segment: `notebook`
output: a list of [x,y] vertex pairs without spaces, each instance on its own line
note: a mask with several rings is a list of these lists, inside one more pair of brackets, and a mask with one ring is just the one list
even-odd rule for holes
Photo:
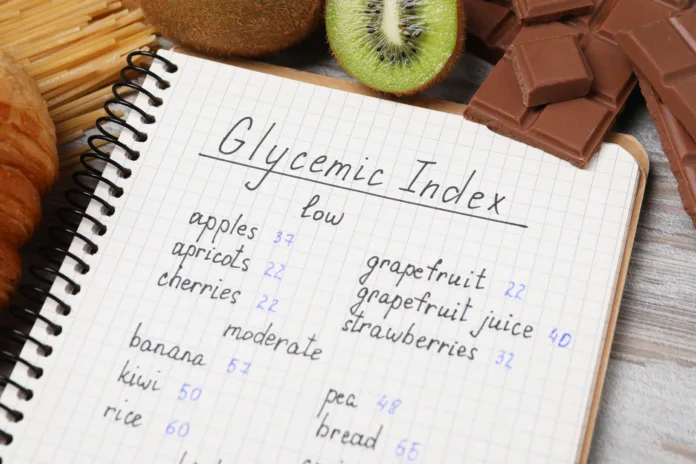
[[322,464],[379,463],[567,463],[585,460],[645,182],[641,147],[624,136],[605,144],[585,171],[535,149],[496,134],[461,117],[461,106],[420,102],[420,106],[352,92],[353,85],[249,63],[225,64],[174,51],[161,51],[150,70],[127,124],[114,151],[60,271],[72,284],[58,277],[31,332],[32,339],[52,348],[50,357],[35,343],[28,341],[0,399],[5,411],[0,422],[6,444],[0,450],[5,463],[160,463],[183,464],[275,463]]

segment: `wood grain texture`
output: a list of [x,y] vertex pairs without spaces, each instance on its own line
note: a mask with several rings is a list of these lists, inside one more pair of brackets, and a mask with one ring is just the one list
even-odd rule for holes
[[[676,183],[661,148],[658,136],[639,93],[635,91],[615,130],[634,135],[648,151],[651,163],[648,188],[631,261],[589,462],[594,463],[696,463],[696,328],[696,233],[680,202]],[[445,81],[424,94],[466,104],[491,69],[489,65],[466,54]],[[339,78],[350,79],[328,55],[323,36],[319,34],[306,43],[267,60],[275,64]],[[63,204],[61,192],[71,186],[67,179],[59,183],[44,203],[46,213],[43,228],[24,250],[25,261],[36,260],[36,248],[47,241],[45,229],[51,223],[52,211]]]

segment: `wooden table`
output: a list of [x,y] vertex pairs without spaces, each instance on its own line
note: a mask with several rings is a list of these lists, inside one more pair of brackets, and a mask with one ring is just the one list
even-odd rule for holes
[[[615,130],[633,135],[644,145],[650,156],[651,165],[646,202],[643,209],[622,305],[590,459],[594,463],[671,463],[696,461],[696,233],[680,202],[675,181],[661,148],[658,136],[639,93],[635,91]],[[490,70],[491,66],[467,54],[445,82],[425,93],[429,96],[464,103],[468,101]],[[309,43],[275,56],[268,62],[334,77],[349,78],[330,56],[320,35]],[[60,192],[72,184],[65,178],[53,191],[45,203],[46,217],[62,202]],[[47,240],[44,228],[24,251],[28,262],[35,253],[37,244]]]

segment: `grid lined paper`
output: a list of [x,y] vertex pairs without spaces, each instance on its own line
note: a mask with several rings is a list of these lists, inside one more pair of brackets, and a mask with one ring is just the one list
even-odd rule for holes
[[[142,144],[126,133],[120,139],[143,155],[132,162],[117,148],[112,157],[134,171],[126,180],[109,167],[106,175],[128,192],[116,199],[103,184],[96,192],[117,208],[110,218],[94,203],[89,211],[109,228],[101,237],[85,222],[80,231],[100,246],[96,256],[88,256],[78,241],[70,249],[90,263],[91,272],[80,276],[69,258],[60,271],[81,283],[81,293],[68,296],[61,281],[52,290],[73,305],[70,316],[57,315],[52,300],[42,310],[65,328],[60,336],[47,335],[46,325],[37,321],[32,334],[55,347],[53,355],[44,359],[29,345],[21,354],[47,371],[41,379],[31,379],[23,366],[15,369],[12,379],[35,390],[34,399],[26,402],[8,385],[1,400],[26,414],[24,422],[0,424],[16,438],[0,455],[9,463],[393,463],[514,463],[575,462],[583,435],[639,176],[637,163],[620,146],[606,144],[585,171],[453,115],[284,79],[163,50],[180,70],[168,75],[157,61],[152,70],[173,84],[161,91],[149,77],[145,86],[165,101],[156,109],[141,95],[137,103],[157,117],[155,125],[144,125],[135,114],[127,122],[150,135]],[[176,274],[210,287],[202,294],[174,289],[167,282]],[[262,344],[224,334],[230,326],[255,334]],[[491,316],[508,322],[508,330],[478,329]],[[176,346],[191,353],[187,363],[161,354]],[[163,345],[159,353],[142,351],[136,336]],[[289,340],[275,350],[264,333]],[[326,174],[334,160],[352,167],[345,179],[339,165]],[[386,331],[401,338],[396,343],[383,338]],[[388,311],[398,294],[403,307]]]

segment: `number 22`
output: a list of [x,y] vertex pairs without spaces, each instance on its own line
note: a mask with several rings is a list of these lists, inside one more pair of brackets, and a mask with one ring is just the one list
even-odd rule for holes
[[523,284],[519,284],[519,287],[516,293],[514,293],[515,287],[516,287],[515,282],[511,281],[509,282],[510,286],[507,289],[505,293],[505,297],[512,298],[512,299],[521,300],[523,299],[521,295],[525,291],[526,287],[527,286]]
[[268,295],[264,294],[263,295],[263,299],[258,303],[256,307],[257,309],[266,310],[270,312],[276,312],[274,308],[278,304],[278,300],[274,298],[272,300],[271,304],[266,307],[263,305],[270,300],[269,299]]
[[276,264],[273,262],[269,262],[266,270],[265,271],[264,276],[271,277],[276,280],[282,280],[283,274],[285,268],[285,264],[279,264],[277,269],[275,273],[271,272],[276,268]]

